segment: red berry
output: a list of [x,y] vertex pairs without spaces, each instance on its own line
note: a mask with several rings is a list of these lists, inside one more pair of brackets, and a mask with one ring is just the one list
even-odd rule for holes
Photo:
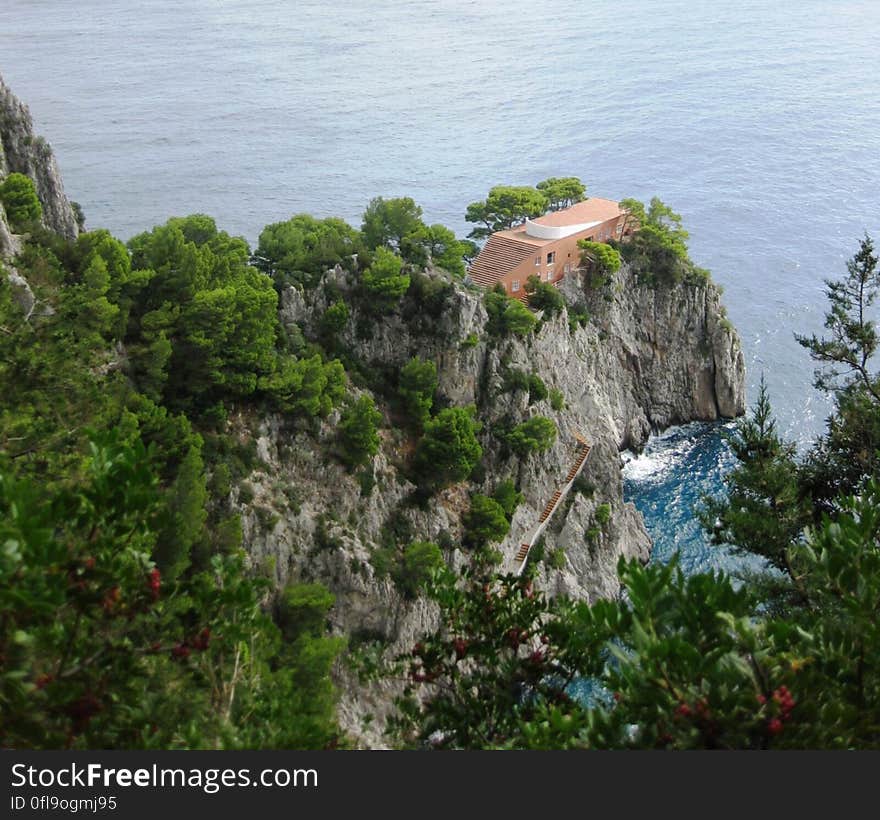
[[682,717],[689,717],[692,713],[690,706],[686,703],[680,703],[676,710],[676,714]]
[[783,724],[781,720],[774,717],[768,723],[767,728],[769,733],[773,735],[779,734],[783,729]]
[[172,658],[181,660],[189,657],[190,653],[190,648],[184,643],[178,643],[171,651]]
[[760,705],[762,705],[766,704],[767,700],[766,696],[762,694],[758,694],[756,697],[757,701]]
[[615,691],[613,694],[613,699],[614,697],[615,702],[620,702],[621,698],[622,700],[622,695],[619,691]]
[[95,567],[96,561],[94,557],[91,556],[85,559],[84,564],[85,568],[90,570]]
[[192,643],[193,648],[202,651],[206,650],[208,647],[211,635],[210,628],[204,627]]
[[41,690],[54,680],[54,675],[49,674],[45,674],[38,677],[35,682],[35,685],[38,690]]
[[459,659],[463,658],[466,654],[468,647],[468,643],[465,639],[461,638],[456,638],[453,642],[453,647],[457,658]]

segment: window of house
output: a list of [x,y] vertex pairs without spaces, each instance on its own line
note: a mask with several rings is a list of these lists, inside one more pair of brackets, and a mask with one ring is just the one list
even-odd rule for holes
[[556,252],[549,252],[547,255],[547,264],[553,264],[555,261]]
[[511,288],[512,292],[516,292],[519,291],[520,287],[520,280],[514,280],[513,279]]
[[535,266],[540,266],[541,262],[541,258],[539,254],[538,256],[535,257]]
[[551,281],[551,280],[553,276],[553,272],[548,270],[546,275],[546,279],[548,282]]

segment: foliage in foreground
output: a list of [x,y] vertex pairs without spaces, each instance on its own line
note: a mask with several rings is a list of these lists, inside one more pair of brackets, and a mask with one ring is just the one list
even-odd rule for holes
[[672,749],[863,748],[880,746],[880,629],[873,614],[880,603],[880,484],[871,482],[864,497],[848,499],[839,518],[810,531],[797,556],[811,605],[792,618],[756,617],[757,600],[753,591],[720,574],[683,575],[675,563],[664,566],[621,562],[620,571],[625,593],[623,600],[574,603],[564,598],[547,599],[528,578],[471,573],[462,582],[447,573],[437,577],[432,593],[442,611],[442,627],[416,644],[406,663],[409,685],[392,728],[402,744],[455,748],[667,748]]
[[9,748],[316,748],[335,742],[335,697],[329,670],[342,647],[339,640],[325,637],[325,619],[333,596],[299,604],[299,620],[286,628],[284,638],[265,610],[270,594],[268,582],[251,577],[240,554],[214,555],[207,569],[169,583],[154,562],[162,500],[144,447],[131,447],[110,436],[93,441],[85,480],[46,497],[37,483],[0,474],[0,654],[0,743]]

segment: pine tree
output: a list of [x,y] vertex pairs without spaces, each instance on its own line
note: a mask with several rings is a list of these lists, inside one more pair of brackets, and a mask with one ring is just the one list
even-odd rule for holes
[[739,421],[733,434],[729,436],[730,445],[738,463],[724,478],[728,496],[720,498],[706,498],[700,516],[714,543],[732,545],[736,550],[764,557],[774,568],[794,577],[790,561],[790,547],[800,534],[808,519],[808,508],[801,496],[798,485],[794,446],[783,441],[778,434],[765,382],[762,378],[758,397],[750,416]]

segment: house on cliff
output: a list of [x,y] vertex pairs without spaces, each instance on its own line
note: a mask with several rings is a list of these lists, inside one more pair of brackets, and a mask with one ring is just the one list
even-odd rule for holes
[[524,287],[530,276],[536,275],[544,282],[556,283],[580,264],[580,250],[577,243],[582,240],[602,242],[622,238],[626,213],[616,201],[593,197],[566,208],[552,212],[509,229],[498,231],[490,235],[468,272],[471,281],[487,290],[501,283],[508,295],[524,299]]

